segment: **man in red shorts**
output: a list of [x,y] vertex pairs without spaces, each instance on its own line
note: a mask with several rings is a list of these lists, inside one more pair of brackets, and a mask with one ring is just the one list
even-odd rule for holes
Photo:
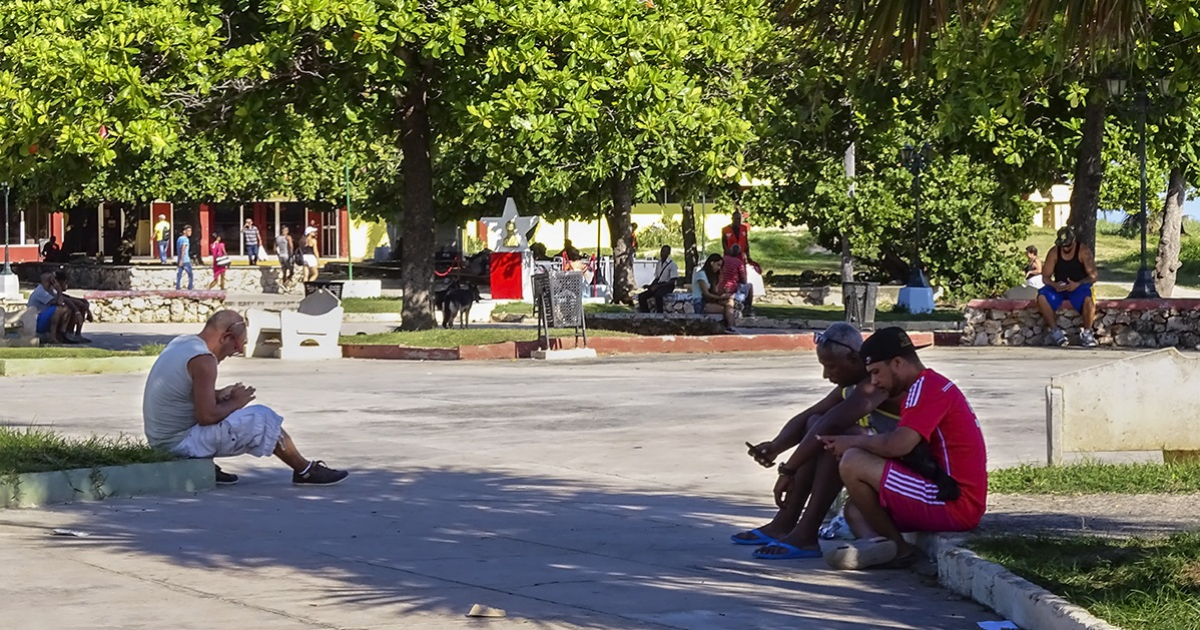
[[873,385],[892,396],[905,394],[897,430],[873,436],[821,436],[828,450],[840,457],[839,471],[850,497],[845,514],[849,526],[863,543],[846,545],[825,557],[836,568],[906,568],[919,560],[919,553],[904,540],[900,532],[968,531],[977,527],[986,509],[987,476],[986,448],[977,417],[958,387],[939,373],[925,367],[916,354],[916,348],[902,328],[886,328],[875,332],[862,346],[861,352]]

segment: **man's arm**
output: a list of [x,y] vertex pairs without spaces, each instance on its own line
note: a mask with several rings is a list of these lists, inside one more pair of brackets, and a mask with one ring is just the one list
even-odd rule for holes
[[1042,273],[1043,283],[1048,286],[1053,286],[1053,278],[1052,280],[1053,271],[1057,261],[1057,247],[1051,249],[1047,255],[1045,262],[1042,266]]
[[1083,281],[1090,284],[1095,284],[1098,280],[1098,273],[1094,259],[1094,253],[1090,247],[1080,244],[1079,247],[1079,253],[1080,259],[1088,275]]
[[825,397],[813,405],[794,416],[787,422],[774,439],[769,442],[770,452],[774,455],[784,452],[799,443],[805,434],[805,428],[808,422],[812,417],[826,413],[837,407],[842,400],[841,388],[835,388]]
[[188,364],[188,371],[193,381],[193,398],[196,420],[202,426],[217,424],[234,412],[243,407],[254,399],[254,388],[236,387],[223,389],[221,393],[227,393],[228,399],[220,401],[215,385],[217,374],[217,361],[213,355],[203,355],[192,358]]
[[870,385],[857,386],[850,397],[838,404],[822,416],[815,426],[811,427],[785,465],[789,469],[795,470],[805,462],[819,454],[825,448],[818,436],[844,433],[860,419],[874,410],[887,399],[886,393]]
[[827,450],[831,451],[840,458],[849,448],[860,448],[881,457],[888,459],[895,459],[910,454],[924,438],[915,430],[908,427],[899,427],[893,431],[876,435],[820,436]]

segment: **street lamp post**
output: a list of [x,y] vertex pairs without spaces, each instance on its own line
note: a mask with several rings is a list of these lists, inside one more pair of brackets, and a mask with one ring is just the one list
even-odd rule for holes
[[[1146,134],[1147,118],[1150,107],[1148,93],[1144,86],[1137,91],[1134,107],[1138,114],[1140,174],[1140,209],[1141,237],[1140,266],[1132,290],[1126,299],[1156,299],[1160,297],[1156,289],[1152,274],[1148,266],[1147,239],[1148,224],[1147,189],[1147,153]],[[1107,89],[1113,98],[1117,98],[1125,91],[1126,80],[1119,78],[1111,78],[1107,80]],[[1161,92],[1166,96],[1169,91],[1169,79],[1162,79],[1159,84]]]
[[922,173],[928,166],[931,156],[931,147],[926,141],[918,152],[911,144],[905,146],[901,151],[901,158],[904,165],[913,175],[913,190],[916,230],[914,250],[911,266],[911,271],[907,286],[913,288],[930,288],[928,281],[923,272],[920,251],[922,237],[921,232],[921,208],[920,201],[922,189],[921,184]]
[[4,189],[4,213],[5,231],[4,254],[4,265],[2,274],[7,276],[12,274],[12,270],[10,264],[10,227],[9,204],[9,184],[5,182],[1,184]]

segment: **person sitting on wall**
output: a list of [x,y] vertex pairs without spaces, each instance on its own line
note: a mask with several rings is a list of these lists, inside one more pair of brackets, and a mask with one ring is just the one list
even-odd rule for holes
[[674,291],[679,274],[677,264],[670,258],[671,248],[665,244],[660,251],[660,259],[656,265],[654,279],[637,298],[639,311],[643,313],[649,313],[649,299],[655,299],[655,313],[664,313],[664,297]]
[[41,250],[42,262],[61,262],[61,248],[58,243],[57,236],[51,235],[49,239]]
[[742,545],[765,545],[753,553],[756,558],[771,560],[818,558],[822,556],[818,541],[820,527],[842,487],[836,459],[824,450],[820,435],[885,433],[894,430],[898,422],[901,399],[888,394],[872,385],[860,354],[863,341],[862,333],[849,324],[841,322],[832,325],[822,333],[815,334],[816,356],[822,368],[822,376],[836,386],[823,399],[789,420],[774,439],[750,447],[749,453],[761,466],[771,466],[779,455],[794,447],[795,451],[778,469],[779,475],[773,491],[778,513],[771,522],[759,528],[733,535],[732,542]]
[[[173,339],[152,366],[145,385],[142,408],[145,435],[151,447],[180,457],[191,458],[231,457],[246,454],[258,457],[275,456],[292,470],[292,483],[298,485],[333,485],[345,479],[349,473],[329,468],[323,462],[305,459],[289,434],[282,427],[283,417],[265,405],[252,405],[257,391],[240,383],[217,389],[218,365],[231,356],[244,353],[248,333],[244,318],[235,311],[223,310],[211,316],[199,334],[183,335]],[[217,484],[235,484],[239,478],[216,467]]]
[[1026,250],[1027,263],[1025,267],[1025,286],[1036,289],[1041,289],[1045,284],[1042,278],[1042,267],[1037,246],[1033,245],[1029,245]]
[[[72,333],[79,340],[85,343],[91,343],[91,340],[82,335],[82,328],[83,322],[94,322],[94,317],[90,309],[90,302],[85,299],[73,297],[65,294],[69,287],[68,277],[65,271],[61,269],[55,272],[55,289],[63,298],[64,304],[72,313],[72,320],[75,324]],[[76,319],[75,315],[81,316]]]
[[33,290],[26,305],[37,312],[35,332],[47,342],[54,344],[73,344],[83,342],[72,335],[71,330],[76,327],[75,317],[83,318],[65,306],[65,300],[58,288],[53,272],[45,272],[40,277],[40,284]]
[[752,315],[752,288],[748,281],[747,265],[744,260],[740,246],[735,243],[723,258],[723,265],[720,283],[717,288],[722,292],[732,295],[733,301],[740,306],[742,313],[748,316]]
[[1064,347],[1069,343],[1064,331],[1058,327],[1055,314],[1064,303],[1070,303],[1082,317],[1082,327],[1080,331],[1080,342],[1083,347],[1094,347],[1098,344],[1094,333],[1095,303],[1093,287],[1098,277],[1092,249],[1085,244],[1079,243],[1072,227],[1066,225],[1058,231],[1056,245],[1048,253],[1043,269],[1042,278],[1045,285],[1039,290],[1036,305],[1050,333],[1051,342]]
[[921,554],[902,537],[902,532],[962,532],[977,528],[986,510],[988,477],[986,446],[976,414],[959,388],[944,376],[924,366],[905,330],[893,327],[878,330],[863,343],[860,352],[873,386],[892,396],[904,396],[898,429],[876,435],[821,435],[826,450],[840,459],[839,472],[849,496],[844,517],[861,543],[844,545],[824,555],[828,564],[838,569],[907,568],[919,560]]

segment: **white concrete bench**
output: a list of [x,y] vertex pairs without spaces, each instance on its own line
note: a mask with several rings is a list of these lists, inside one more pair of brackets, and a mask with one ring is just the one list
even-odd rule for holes
[[[248,334],[246,357],[277,357],[283,360],[337,359],[341,357],[341,349],[338,343],[344,312],[339,300],[326,290],[319,290],[301,300],[297,310],[272,311],[251,309],[246,314]],[[278,346],[264,342],[279,339]]]
[[0,310],[0,317],[3,321],[2,345],[10,347],[27,347],[39,345],[39,339],[36,330],[37,312],[34,308],[23,307],[13,311]]

